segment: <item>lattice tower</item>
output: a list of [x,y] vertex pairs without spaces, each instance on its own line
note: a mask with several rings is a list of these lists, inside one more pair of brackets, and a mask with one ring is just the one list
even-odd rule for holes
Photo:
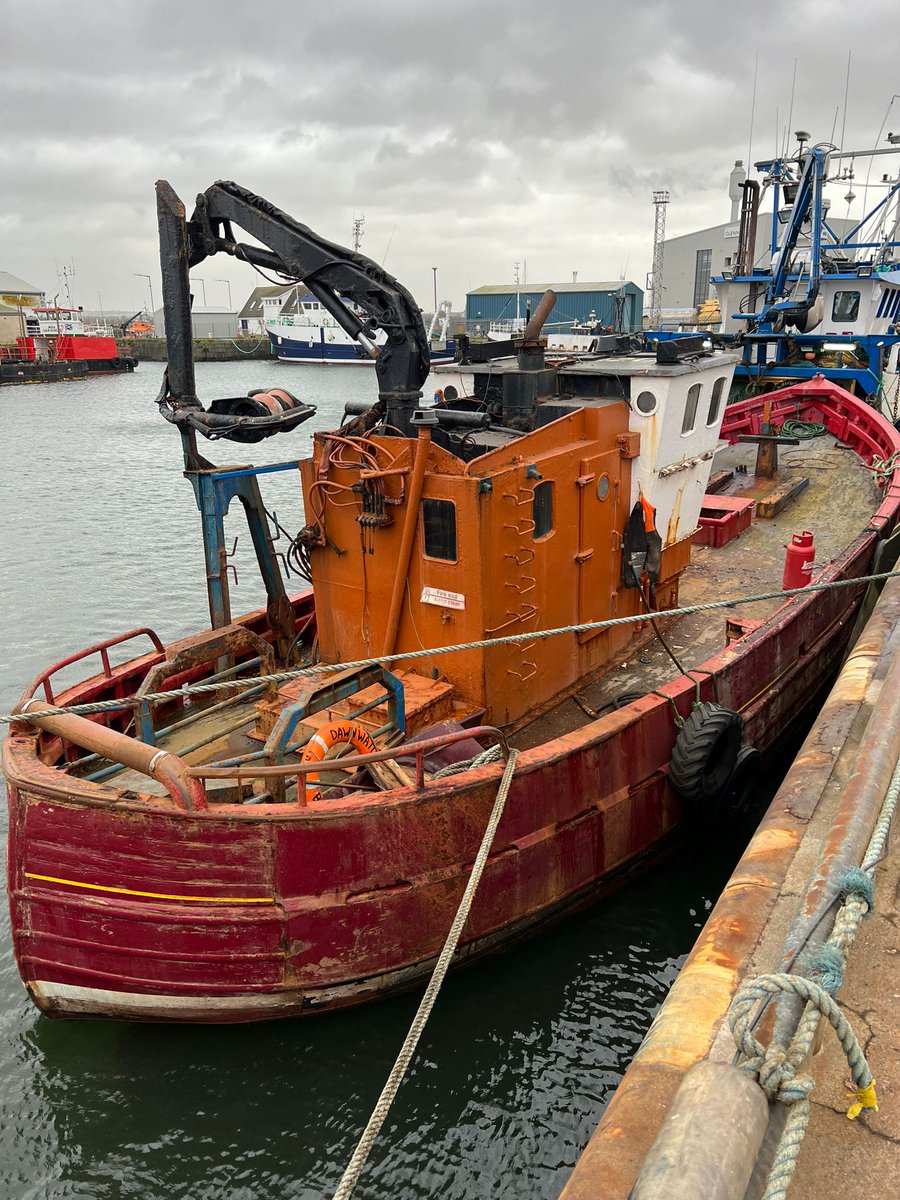
[[661,322],[661,312],[662,308],[664,247],[666,216],[666,207],[670,199],[668,190],[657,190],[652,193],[652,198],[655,209],[653,252],[651,275],[650,329],[659,329]]

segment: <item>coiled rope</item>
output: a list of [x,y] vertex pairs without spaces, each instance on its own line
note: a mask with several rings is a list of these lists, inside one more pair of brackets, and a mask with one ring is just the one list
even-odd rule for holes
[[[484,639],[333,664],[321,664],[289,669],[268,674],[187,685],[167,691],[60,707],[48,703],[32,715],[38,716],[43,712],[85,715],[134,709],[137,705],[167,703],[179,698],[230,690],[240,692],[265,684],[281,684],[297,678],[411,661],[470,650],[544,640],[565,634],[607,629],[613,627],[648,622],[647,614],[643,612],[632,615]],[[810,583],[801,588],[776,590],[751,595],[676,607],[660,611],[658,615],[667,618],[678,617],[736,607],[742,604],[784,599],[820,591],[836,590],[900,577],[900,569],[846,579]],[[28,712],[0,714],[0,725],[28,720]]]
[[511,750],[499,786],[491,814],[459,906],[425,992],[397,1058],[371,1115],[334,1194],[334,1200],[349,1200],[399,1089],[455,953],[485,867],[490,849],[505,806],[518,755],[517,750]]
[[[741,1068],[756,1077],[770,1101],[778,1100],[790,1107],[762,1200],[784,1200],[797,1163],[800,1147],[810,1119],[810,1094],[815,1084],[810,1075],[799,1071],[809,1057],[822,1016],[828,1018],[846,1055],[856,1092],[846,1116],[853,1121],[862,1111],[878,1110],[875,1081],[856,1036],[832,995],[842,985],[845,954],[854,940],[860,921],[874,907],[874,867],[883,858],[900,791],[900,767],[897,763],[861,867],[845,869],[837,879],[837,897],[845,900],[835,919],[833,931],[810,969],[822,982],[787,973],[763,975],[745,984],[733,999],[729,1012],[729,1025],[739,1051],[746,1057]],[[787,1051],[776,1042],[765,1048],[751,1031],[758,1017],[750,1018],[755,1003],[781,993],[795,994],[806,1002],[803,1013]]]
[[800,441],[813,439],[828,433],[827,427],[823,424],[792,419],[788,419],[782,424],[780,432],[782,436],[795,438]]

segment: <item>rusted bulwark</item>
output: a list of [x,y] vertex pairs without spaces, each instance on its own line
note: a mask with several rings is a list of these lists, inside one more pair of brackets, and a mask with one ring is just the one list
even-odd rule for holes
[[[870,825],[874,793],[884,794],[883,765],[900,746],[900,720],[887,728],[881,714],[897,707],[897,672],[888,672],[900,646],[900,581],[891,580],[887,586],[799,754],[714,909],[563,1192],[563,1200],[627,1200],[688,1069],[703,1058],[729,1063],[735,1050],[725,1025],[728,1008],[743,980],[763,969],[779,969],[784,935],[790,922],[802,913],[809,878],[821,879],[838,844],[858,846]],[[842,784],[832,838],[824,814],[829,785]],[[853,771],[852,786],[842,787]]]

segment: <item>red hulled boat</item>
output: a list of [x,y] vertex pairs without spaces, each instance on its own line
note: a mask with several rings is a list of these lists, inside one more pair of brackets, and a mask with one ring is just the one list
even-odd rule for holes
[[[427,976],[444,941],[488,820],[509,744],[520,750],[503,818],[458,953],[469,961],[592,899],[664,844],[689,818],[733,812],[786,727],[819,699],[846,651],[867,583],[708,612],[698,604],[779,590],[790,533],[813,530],[817,582],[851,580],[889,567],[900,494],[893,472],[900,434],[869,405],[821,379],[724,407],[736,357],[687,341],[646,353],[627,338],[604,335],[590,351],[552,359],[540,337],[540,310],[516,344],[462,345],[464,386],[449,384],[439,407],[419,407],[429,351],[418,311],[405,289],[368,259],[330,244],[234,183],[210,187],[190,222],[168,185],[158,185],[169,360],[160,410],[178,428],[203,522],[212,628],[165,647],[150,629],[134,630],[48,669],[27,689],[3,753],[10,808],[8,880],[16,958],[29,995],[49,1015],[234,1022],[334,1009],[416,984]],[[380,399],[335,431],[318,432],[310,460],[215,468],[197,452],[197,434],[248,442],[293,429],[313,412],[283,391],[199,403],[190,358],[188,269],[219,249],[306,282],[365,348],[370,331],[336,293],[363,307],[388,336],[376,359]],[[309,575],[312,588],[286,596],[258,483],[269,470],[298,471],[306,523],[292,542],[291,562]],[[269,598],[267,608],[234,620],[228,594],[223,519],[233,498],[245,508]],[[786,420],[805,422],[814,439],[774,463],[777,432]],[[57,670],[100,656],[83,683],[56,692]],[[182,687],[271,676],[239,690],[182,693]],[[57,710],[105,699],[121,707],[88,716]],[[109,648],[132,640],[139,654],[113,667]],[[238,245],[232,226],[246,228],[256,244]],[[575,630],[542,640],[534,633],[573,625]]]

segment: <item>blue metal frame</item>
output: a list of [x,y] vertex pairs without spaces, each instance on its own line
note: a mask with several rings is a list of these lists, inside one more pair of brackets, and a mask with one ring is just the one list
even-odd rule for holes
[[258,467],[222,468],[192,468],[185,472],[192,484],[201,516],[209,607],[212,627],[219,628],[231,622],[231,608],[227,577],[227,553],[224,530],[224,520],[232,500],[239,499],[244,507],[252,541],[270,605],[286,597],[286,590],[274,550],[257,479],[259,475],[297,469],[297,461],[292,461]]
[[282,763],[298,724],[307,716],[345,700],[371,686],[381,684],[386,690],[388,702],[388,726],[403,735],[406,730],[405,698],[403,685],[399,678],[385,668],[376,665],[351,672],[343,673],[325,686],[304,692],[295,703],[283,709],[265,744],[265,757],[269,762]]

